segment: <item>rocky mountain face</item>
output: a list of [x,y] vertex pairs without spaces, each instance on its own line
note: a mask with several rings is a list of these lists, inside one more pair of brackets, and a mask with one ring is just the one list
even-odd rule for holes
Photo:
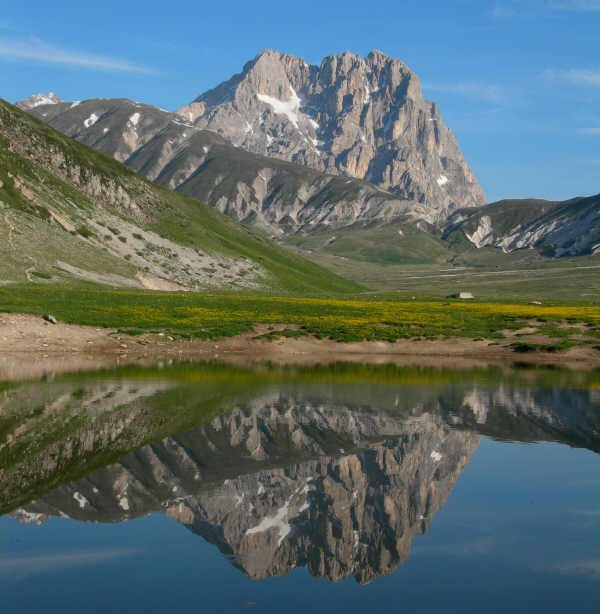
[[64,102],[49,94],[34,96],[17,104],[64,133],[110,155],[146,177],[170,189],[179,190],[273,236],[300,231],[309,232],[322,226],[341,227],[356,223],[424,220],[433,224],[443,221],[453,209],[483,205],[485,197],[464,160],[451,131],[444,125],[436,105],[423,99],[418,79],[403,63],[375,51],[364,59],[349,53],[326,57],[320,67],[310,66],[299,58],[267,50],[245,66],[244,71],[175,113],[123,99]]
[[116,158],[138,173],[167,188],[176,190],[203,201],[224,213],[271,236],[297,232],[310,232],[320,227],[338,227],[360,222],[365,223],[404,219],[412,221],[426,219],[433,223],[436,216],[423,205],[413,201],[404,200],[365,181],[324,173],[311,168],[256,154],[234,146],[215,132],[200,129],[179,115],[123,99],[93,99],[81,102],[41,104],[29,109],[32,113],[67,135]]
[[458,236],[463,237],[477,248],[490,246],[500,248],[506,253],[525,248],[534,248],[549,256],[574,256],[588,254],[600,254],[600,194],[586,198],[576,198],[561,202],[528,199],[518,200],[507,200],[487,205],[474,211],[466,210],[458,211],[450,215],[442,238],[452,241]]
[[330,173],[365,179],[403,198],[420,202],[442,219],[455,208],[483,205],[485,197],[464,159],[452,133],[444,124],[436,104],[423,99],[419,78],[402,62],[374,50],[365,59],[350,52],[325,57],[320,66],[310,65],[298,57],[267,49],[246,65],[241,73],[200,96],[190,104],[180,109],[179,113],[199,127],[218,132],[233,143],[253,152],[284,159]]

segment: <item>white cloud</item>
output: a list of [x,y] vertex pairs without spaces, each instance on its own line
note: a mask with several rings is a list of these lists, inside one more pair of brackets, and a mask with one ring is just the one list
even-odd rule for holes
[[127,60],[99,55],[70,49],[47,43],[37,38],[19,39],[0,38],[0,58],[46,63],[68,65],[85,69],[115,72],[142,73],[150,74],[155,71]]
[[501,88],[495,85],[463,82],[464,83],[444,84],[429,84],[422,86],[426,90],[428,89],[432,91],[450,93],[481,100],[488,102],[497,104],[502,102],[506,99]]
[[589,69],[575,68],[577,69],[557,70],[549,70],[545,71],[544,76],[550,79],[566,81],[577,85],[600,86],[600,69]]

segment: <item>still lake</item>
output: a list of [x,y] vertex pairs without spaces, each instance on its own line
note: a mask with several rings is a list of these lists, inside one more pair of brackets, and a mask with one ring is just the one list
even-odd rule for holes
[[600,612],[600,372],[574,372],[558,369],[480,369],[464,371],[339,364],[312,368],[263,366],[245,369],[212,362],[63,375],[36,381],[0,383],[0,582],[3,612],[346,612]]

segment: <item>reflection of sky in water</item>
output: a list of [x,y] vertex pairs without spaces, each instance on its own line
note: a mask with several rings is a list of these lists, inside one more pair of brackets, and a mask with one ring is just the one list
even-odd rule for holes
[[260,582],[250,581],[212,546],[163,514],[117,524],[80,523],[65,519],[52,519],[42,526],[23,525],[8,517],[0,519],[0,577],[3,595],[2,612],[35,612],[42,605],[45,612],[176,611],[232,612],[255,603],[256,612],[357,612],[361,611],[474,612],[536,611],[545,612],[597,612],[600,605],[600,490],[593,485],[600,466],[600,458],[592,452],[556,444],[507,444],[484,439],[457,483],[445,507],[438,511],[428,534],[414,538],[411,555],[404,566],[364,587],[350,579],[334,584],[309,576],[305,569]]

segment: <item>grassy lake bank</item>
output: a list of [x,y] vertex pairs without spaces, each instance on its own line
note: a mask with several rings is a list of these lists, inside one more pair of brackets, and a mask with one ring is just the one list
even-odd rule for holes
[[[486,301],[464,301],[444,299],[394,300],[389,296],[364,296],[353,299],[152,292],[148,291],[29,284],[0,287],[0,349],[5,377],[16,369],[21,374],[27,363],[34,374],[52,367],[59,355],[65,369],[104,366],[115,359],[132,361],[228,357],[239,362],[270,360],[280,363],[300,362],[305,364],[341,360],[427,364],[509,364],[513,362],[578,366],[590,369],[600,367],[600,308],[593,306]],[[40,317],[51,313],[60,323],[51,326]]]

